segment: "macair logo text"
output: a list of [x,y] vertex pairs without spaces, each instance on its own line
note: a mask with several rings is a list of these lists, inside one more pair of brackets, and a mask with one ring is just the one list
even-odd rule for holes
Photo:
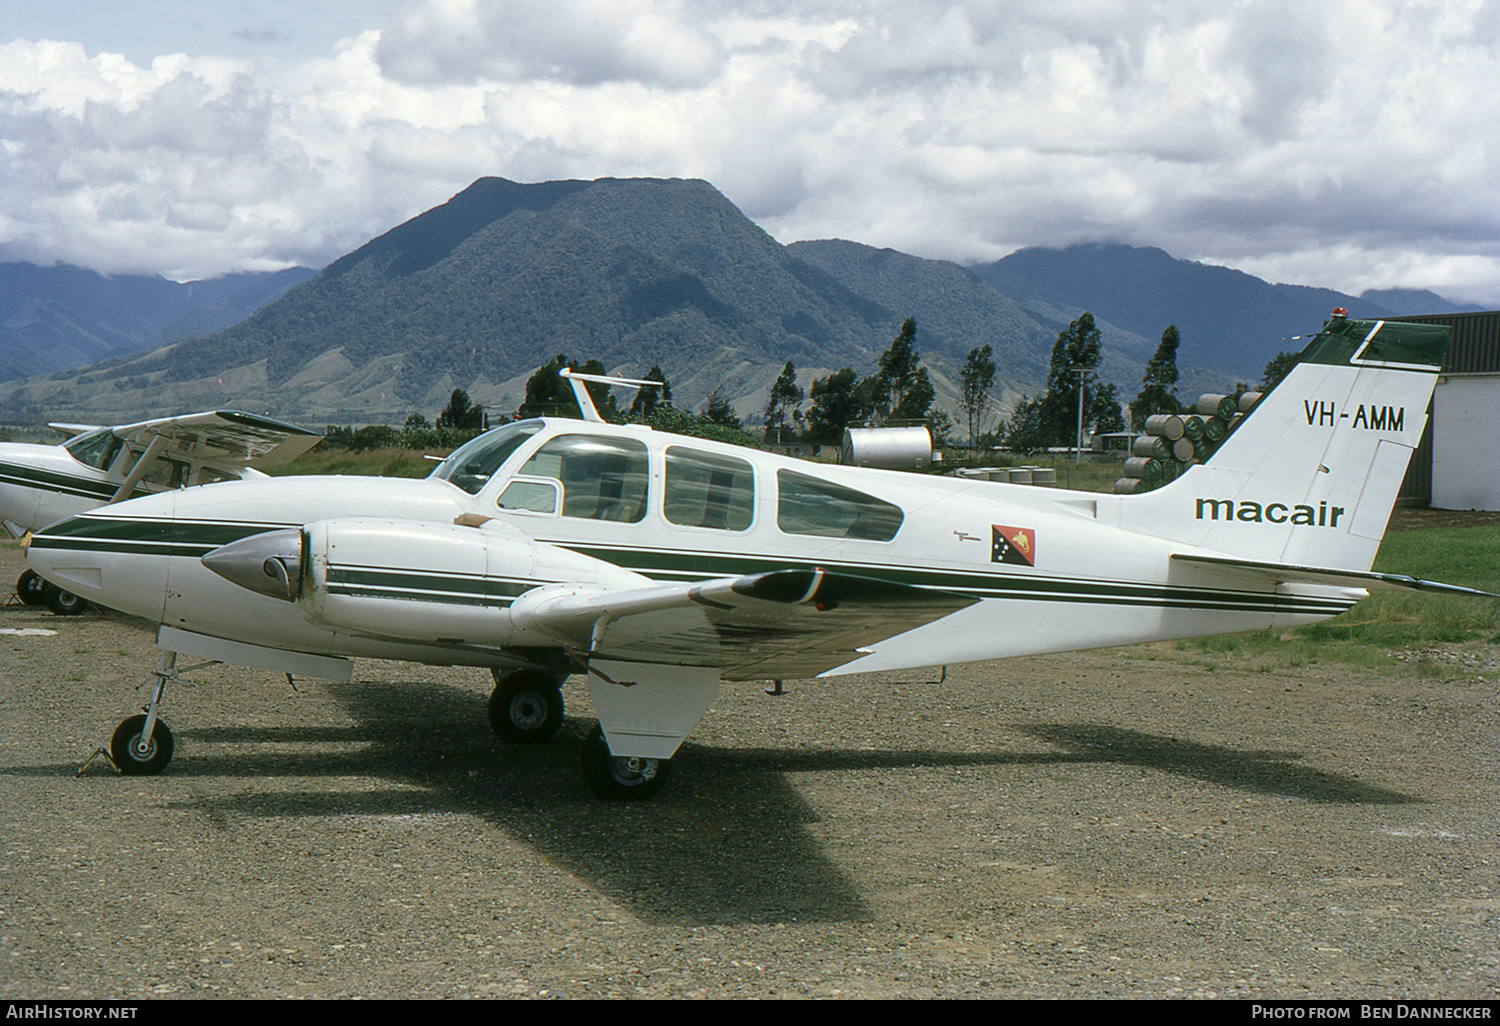
[[1246,500],[1196,498],[1196,519],[1201,520],[1219,520],[1249,523],[1265,523],[1336,528],[1340,517],[1345,513],[1345,507],[1331,506],[1321,501],[1316,508],[1305,504],[1291,505],[1279,502],[1263,503]]

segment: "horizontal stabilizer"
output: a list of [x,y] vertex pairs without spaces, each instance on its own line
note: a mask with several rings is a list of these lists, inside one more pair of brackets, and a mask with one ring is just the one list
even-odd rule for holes
[[716,666],[728,680],[810,677],[852,660],[864,648],[938,619],[977,601],[972,597],[817,570],[787,570],[712,581],[582,593],[539,589],[519,597],[511,608],[512,619],[562,639],[594,656],[621,660]]
[[1236,579],[1279,584],[1306,584],[1350,587],[1368,590],[1408,590],[1486,598],[1500,598],[1500,594],[1401,575],[1281,564],[1193,554],[1178,553],[1169,557],[1175,562],[1219,573]]

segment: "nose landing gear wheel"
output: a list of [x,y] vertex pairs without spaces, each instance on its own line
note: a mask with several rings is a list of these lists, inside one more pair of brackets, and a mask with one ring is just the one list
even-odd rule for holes
[[146,715],[135,715],[124,720],[117,728],[112,738],[110,748],[111,759],[124,775],[153,775],[161,772],[172,758],[174,744],[172,734],[165,724],[158,719],[149,739],[142,736]]
[[17,581],[16,588],[17,593],[23,602],[28,605],[41,605],[44,600],[44,592],[47,584],[35,571],[28,569],[21,574]]
[[663,759],[613,756],[610,752],[601,727],[596,725],[585,742],[582,753],[582,765],[586,782],[598,798],[611,801],[643,800],[653,797],[664,783],[670,762]]
[[499,677],[488,703],[488,715],[492,728],[501,739],[509,743],[540,743],[549,740],[561,726],[564,713],[564,702],[556,680],[547,674],[531,670],[520,670]]

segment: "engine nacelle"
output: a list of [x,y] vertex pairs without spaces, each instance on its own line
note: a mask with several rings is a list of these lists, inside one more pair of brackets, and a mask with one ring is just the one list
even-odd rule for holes
[[542,587],[555,590],[637,588],[652,584],[648,578],[561,547],[537,542],[518,530],[492,519],[476,526],[418,521],[352,518],[320,521],[295,529],[267,532],[226,545],[202,557],[203,565],[239,585],[295,604],[314,623],[352,633],[383,638],[484,646],[557,644],[556,637],[531,635],[513,623],[508,609],[517,597]]

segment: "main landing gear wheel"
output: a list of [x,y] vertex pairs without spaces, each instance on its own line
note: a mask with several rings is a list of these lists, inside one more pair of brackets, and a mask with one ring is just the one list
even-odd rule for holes
[[124,775],[153,775],[161,772],[172,758],[174,744],[172,734],[165,724],[157,719],[149,739],[142,737],[147,717],[141,713],[123,721],[116,730],[111,741],[110,751],[111,759]]
[[492,728],[501,739],[509,743],[541,743],[549,740],[559,729],[564,716],[564,703],[557,680],[544,672],[533,670],[518,670],[496,678],[496,685],[488,702],[488,715]]
[[88,607],[88,601],[72,593],[63,590],[49,583],[44,586],[42,594],[43,601],[52,611],[55,615],[66,616],[74,616],[83,613]]
[[21,600],[28,605],[41,605],[44,600],[44,592],[47,584],[35,571],[28,569],[21,574],[16,583],[16,591]]
[[613,756],[610,752],[601,727],[596,725],[586,740],[582,752],[582,766],[586,782],[598,798],[611,801],[643,800],[653,797],[664,783],[670,762],[663,759]]

